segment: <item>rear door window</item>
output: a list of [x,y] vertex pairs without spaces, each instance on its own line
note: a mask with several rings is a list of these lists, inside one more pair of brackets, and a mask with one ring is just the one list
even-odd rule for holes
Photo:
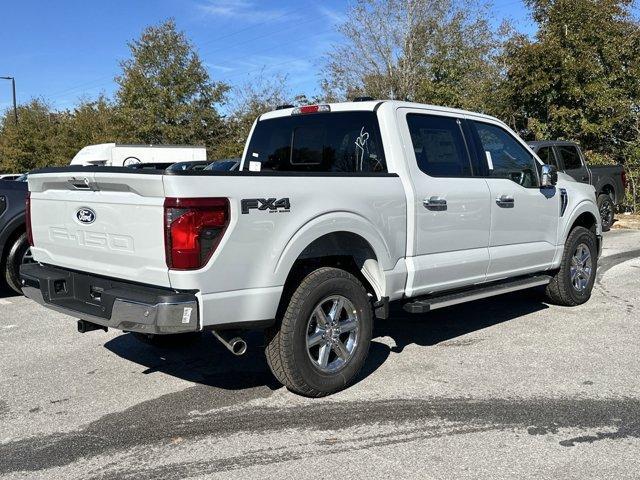
[[557,146],[558,150],[562,160],[565,170],[578,169],[582,167],[582,164],[578,150],[575,146]]
[[421,114],[407,114],[407,120],[417,164],[421,171],[432,177],[471,177],[473,173],[460,121],[455,118]]
[[334,112],[290,116],[258,121],[248,148],[243,170],[291,172],[365,173],[383,173],[387,172],[376,115],[372,112]]

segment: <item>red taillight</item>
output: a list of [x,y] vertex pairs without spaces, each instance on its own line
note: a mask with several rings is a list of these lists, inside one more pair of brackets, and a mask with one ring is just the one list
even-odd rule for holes
[[626,171],[623,167],[622,175],[621,175],[623,187],[623,190],[627,191],[628,185],[626,173]]
[[165,223],[165,245],[167,266],[171,269],[182,270],[190,270],[202,268],[211,257],[224,233],[229,221],[229,202],[227,198],[166,198],[164,203]]
[[30,192],[27,192],[26,202],[25,209],[25,216],[26,230],[29,244],[32,248],[34,245],[31,221],[31,207]]

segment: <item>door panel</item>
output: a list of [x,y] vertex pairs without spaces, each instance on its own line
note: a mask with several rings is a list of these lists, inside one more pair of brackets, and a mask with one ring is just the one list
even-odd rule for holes
[[489,245],[490,263],[487,272],[487,281],[545,270],[551,266],[555,252],[555,246],[559,217],[559,195],[556,188],[539,188],[538,163],[523,142],[499,124],[473,121],[473,125],[476,133],[476,139],[485,156],[489,175],[486,180],[490,190],[491,204],[491,231]]
[[415,232],[412,245],[408,248],[408,269],[407,296],[414,296],[484,282],[489,261],[490,198],[488,185],[484,179],[472,177],[473,173],[466,143],[459,120],[453,116],[431,115],[428,111],[401,108],[398,112],[413,189],[412,205],[409,211],[415,223]]
[[[554,257],[559,213],[559,195],[556,189],[525,188],[510,180],[487,178],[492,200],[490,250],[491,261],[487,274],[487,280],[530,273],[547,269],[550,265]],[[512,203],[498,202],[503,197],[513,199]]]

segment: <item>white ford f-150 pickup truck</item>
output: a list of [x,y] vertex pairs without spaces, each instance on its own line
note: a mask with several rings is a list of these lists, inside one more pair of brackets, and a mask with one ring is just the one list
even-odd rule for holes
[[524,141],[499,120],[481,114],[399,101],[364,101],[281,109],[262,115],[254,124],[238,171],[172,171],[98,167],[47,169],[29,175],[28,225],[35,263],[21,267],[24,294],[45,306],[78,318],[79,331],[110,327],[149,337],[211,330],[235,354],[246,350],[241,331],[263,327],[266,333],[266,358],[276,378],[290,389],[303,395],[322,396],[336,391],[351,383],[366,360],[374,318],[387,318],[389,302],[401,301],[408,312],[421,312],[525,288],[545,285],[548,301],[562,305],[579,305],[590,297],[602,244],[600,221],[593,186],[577,182],[540,161]]

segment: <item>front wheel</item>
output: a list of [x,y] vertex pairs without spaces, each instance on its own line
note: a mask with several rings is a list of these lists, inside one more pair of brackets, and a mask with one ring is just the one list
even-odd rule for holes
[[373,313],[369,297],[361,282],[348,272],[336,268],[322,267],[307,275],[291,297],[279,325],[267,331],[266,357],[274,376],[290,390],[305,396],[319,397],[331,394],[350,385],[364,364],[367,356],[372,333]]
[[560,268],[553,277],[546,289],[546,297],[552,303],[564,306],[575,306],[584,303],[590,298],[597,271],[597,239],[594,232],[583,227],[575,227],[571,232],[566,241]]
[[600,213],[603,231],[609,231],[613,224],[614,216],[615,206],[611,197],[607,194],[600,194],[597,199],[597,205]]

